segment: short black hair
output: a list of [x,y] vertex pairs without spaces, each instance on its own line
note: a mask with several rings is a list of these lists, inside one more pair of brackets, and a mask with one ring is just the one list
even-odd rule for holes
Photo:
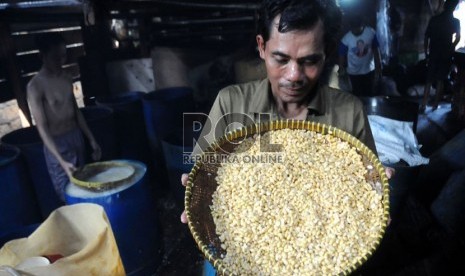
[[444,4],[444,10],[445,12],[449,12],[451,13],[455,10],[457,6],[459,1],[457,0],[447,0]]
[[45,54],[49,52],[52,47],[58,45],[63,44],[67,45],[63,37],[58,33],[54,32],[49,32],[51,33],[43,33],[36,36],[35,39],[36,46],[40,52],[40,53]]
[[295,30],[308,30],[312,28],[317,24],[318,20],[322,21],[324,29],[324,41],[326,50],[330,49],[337,44],[338,35],[341,27],[342,12],[336,4],[334,0],[263,0],[258,22],[258,34],[262,36],[265,42],[269,40],[273,22],[278,15],[281,15],[278,26],[278,31],[283,33]]
[[364,24],[364,20],[362,16],[358,15],[352,15],[349,19],[349,26],[352,28],[362,27]]

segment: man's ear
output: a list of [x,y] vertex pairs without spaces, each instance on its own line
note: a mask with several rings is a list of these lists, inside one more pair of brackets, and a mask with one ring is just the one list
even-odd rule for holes
[[258,48],[261,59],[265,59],[265,43],[264,39],[262,35],[257,35],[256,38]]

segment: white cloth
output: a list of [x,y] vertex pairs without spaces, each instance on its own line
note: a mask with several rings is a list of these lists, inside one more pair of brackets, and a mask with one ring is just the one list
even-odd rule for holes
[[372,47],[373,42],[376,37],[376,33],[374,29],[370,27],[366,26],[363,31],[360,35],[356,36],[350,31],[344,35],[341,41],[348,49],[347,58],[347,73],[351,75],[360,75],[369,73],[375,69],[374,58]]
[[371,130],[375,141],[376,149],[378,153],[380,161],[385,164],[393,164],[402,160],[409,164],[409,166],[415,166],[429,163],[429,159],[422,156],[418,149],[419,149],[418,142],[413,131],[413,122],[407,122],[390,119],[376,115],[369,115],[368,118]]
[[137,91],[142,92],[150,92],[155,90],[155,84],[153,72],[152,60],[149,58],[141,58],[143,59],[120,60],[107,63],[106,68],[106,72],[109,80],[108,82],[111,94],[114,95]]

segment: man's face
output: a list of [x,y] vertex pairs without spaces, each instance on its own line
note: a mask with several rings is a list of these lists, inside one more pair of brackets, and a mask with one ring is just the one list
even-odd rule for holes
[[43,59],[44,63],[55,68],[61,67],[65,64],[67,57],[65,44],[61,43],[52,47],[51,48],[48,52],[43,55]]
[[323,38],[324,32],[321,20],[311,30],[302,30],[280,33],[277,28],[279,20],[279,15],[274,21],[269,40],[266,43],[261,35],[257,35],[257,41],[261,58],[265,61],[268,79],[269,79],[274,97],[278,98],[285,103],[299,103],[310,93],[317,82],[323,69],[325,58],[325,47]]

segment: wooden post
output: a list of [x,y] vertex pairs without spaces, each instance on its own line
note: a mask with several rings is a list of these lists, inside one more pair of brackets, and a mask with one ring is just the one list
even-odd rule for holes
[[79,64],[81,73],[81,83],[86,105],[90,105],[94,104],[94,97],[105,96],[109,94],[109,89],[105,65],[107,59],[108,53],[111,48],[111,42],[106,31],[107,28],[105,18],[106,7],[100,2],[92,0],[85,0],[87,7],[84,8],[84,23],[82,27],[82,36],[86,55],[80,58]]
[[17,65],[16,52],[16,48],[13,40],[11,36],[9,25],[5,22],[0,22],[0,57],[4,58],[6,62],[6,66],[8,79],[7,79],[11,84],[13,91],[19,107],[30,124],[32,125],[32,120],[30,111],[28,106],[25,86],[22,82],[20,69]]

